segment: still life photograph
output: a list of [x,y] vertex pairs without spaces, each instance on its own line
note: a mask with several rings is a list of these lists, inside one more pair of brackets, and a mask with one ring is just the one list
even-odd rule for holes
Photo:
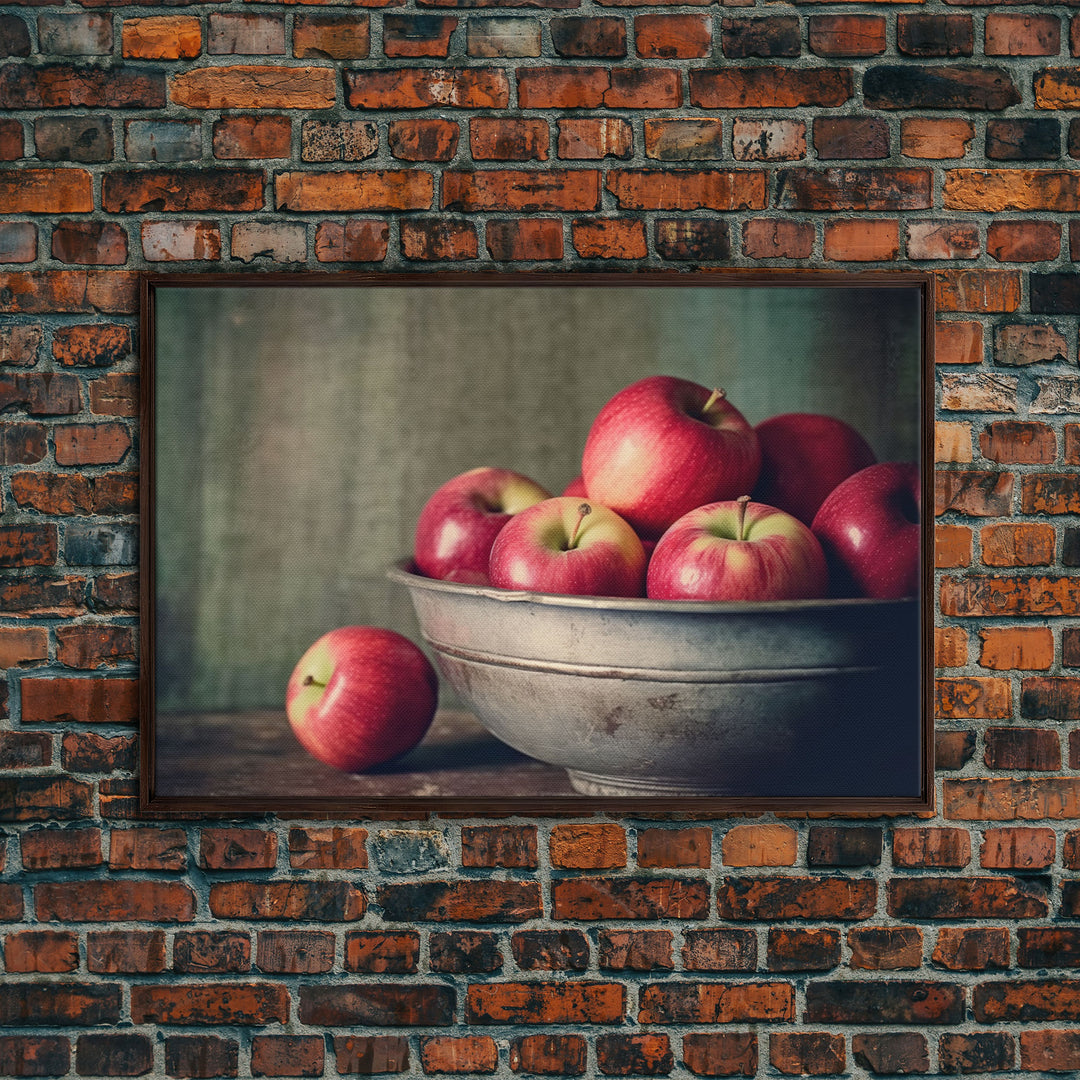
[[145,275],[142,285],[142,537],[141,800],[144,809],[216,811],[529,811],[589,808],[709,811],[766,809],[910,812],[932,806],[931,612],[932,290],[926,274],[704,271],[624,274]]

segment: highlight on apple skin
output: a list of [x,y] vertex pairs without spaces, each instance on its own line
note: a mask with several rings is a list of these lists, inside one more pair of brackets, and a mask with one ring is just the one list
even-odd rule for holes
[[346,626],[325,633],[302,655],[286,686],[286,711],[292,730],[303,747],[317,759],[340,770],[352,773],[364,772],[404,754],[423,740],[437,708],[438,682],[434,666],[413,642],[393,630],[366,626]]
[[739,410],[727,400],[722,390],[710,389],[686,379],[658,374],[638,381],[615,394],[599,411],[586,438],[582,461],[582,473],[588,498],[612,509],[626,519],[642,536],[655,538],[682,515],[695,508],[716,501],[732,499],[752,489],[759,473],[761,456],[757,434]]
[[489,574],[492,585],[502,588],[561,594],[618,597],[642,596],[647,558],[641,541],[631,526],[611,509],[576,497],[559,496],[537,504],[514,516],[497,536],[492,547]]
[[833,581],[832,594],[838,596],[860,596],[878,599],[899,599],[917,595],[919,587],[921,526],[921,480],[919,466],[913,462],[883,462],[868,467],[843,480],[826,499],[817,513],[811,527],[825,551]]
[[812,599],[826,596],[828,589],[828,572],[823,549],[808,527],[791,515],[743,496],[733,501],[723,501],[696,508],[675,522],[660,538],[650,560],[647,576],[647,594],[650,598],[722,601]]
[[550,492],[531,479],[513,470],[489,466],[481,466],[454,477],[439,487],[430,497],[419,515],[414,535],[414,561],[420,573],[429,577],[469,584],[487,584],[490,552],[495,537],[512,516],[550,496]]
[[809,527],[824,500],[839,483],[854,473],[875,463],[877,459],[873,449],[863,436],[847,422],[830,415],[792,412],[774,416],[759,423],[755,429],[760,441],[762,458],[760,474],[752,495],[755,501],[774,506],[794,516]]

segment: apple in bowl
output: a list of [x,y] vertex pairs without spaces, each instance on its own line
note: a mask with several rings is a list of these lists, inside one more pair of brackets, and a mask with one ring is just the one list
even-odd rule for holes
[[647,597],[666,600],[753,601],[824,598],[828,591],[828,572],[825,556],[817,539],[802,522],[777,508],[750,501],[747,495],[736,500],[718,502],[694,509],[675,522],[658,541],[649,562],[647,577]]
[[550,493],[536,482],[512,469],[482,466],[458,475],[441,485],[430,497],[419,515],[414,535],[414,562],[421,573],[429,577],[469,584],[486,584],[491,547],[500,530],[515,514],[550,497]]
[[540,502],[516,515],[499,533],[492,546],[489,568],[490,584],[500,588],[571,595],[634,597],[643,595],[647,558],[642,542],[629,524],[609,508],[575,497],[560,496]]
[[598,413],[587,436],[582,459],[582,474],[588,498],[608,507],[628,521],[644,537],[657,538],[670,524],[692,509],[714,501],[733,498],[752,489],[760,469],[760,449],[756,431],[720,390],[712,390],[686,379],[658,374],[638,381],[615,394]]
[[917,595],[919,588],[921,533],[920,517],[921,497],[921,475],[915,462],[881,462],[856,472],[838,485],[825,500],[815,516],[811,528],[820,541],[829,562],[833,594],[839,596],[860,596],[886,600],[893,600]]
[[770,417],[756,426],[762,457],[761,470],[752,496],[755,500],[784,510],[809,526],[824,500],[839,483],[854,473],[876,462],[876,455],[864,437],[847,422],[829,415],[793,412]]
[[310,755],[339,770],[357,774],[396,758],[416,746],[426,734],[437,708],[438,680],[431,662],[413,642],[393,630],[367,626],[346,626],[327,632],[312,644],[298,662],[286,686],[286,713],[294,734]]

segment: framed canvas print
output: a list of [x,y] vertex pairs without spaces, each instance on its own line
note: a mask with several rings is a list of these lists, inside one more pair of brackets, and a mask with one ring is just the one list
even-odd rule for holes
[[147,811],[334,813],[815,810],[911,813],[933,805],[931,662],[932,278],[925,273],[687,272],[512,274],[144,275],[141,292],[141,806]]

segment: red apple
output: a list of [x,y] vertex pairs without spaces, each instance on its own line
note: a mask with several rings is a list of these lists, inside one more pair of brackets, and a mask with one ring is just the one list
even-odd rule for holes
[[514,517],[497,536],[492,548],[489,572],[492,584],[498,587],[560,594],[623,597],[643,595],[646,561],[643,545],[631,526],[611,509],[573,497],[555,497],[530,507]]
[[717,502],[700,507],[679,518],[660,538],[650,560],[647,578],[647,596],[659,599],[728,600],[780,600],[824,597],[828,589],[828,574],[824,552],[809,528],[791,515],[743,496],[738,500]]
[[691,381],[671,376],[650,376],[621,390],[602,408],[592,425],[584,447],[582,470],[588,498],[609,507],[629,521],[641,535],[656,537],[689,510],[714,501],[733,498],[753,488],[761,464],[757,433],[720,390],[710,390]]
[[550,493],[534,481],[512,470],[493,467],[479,467],[452,478],[434,492],[420,513],[415,531],[414,560],[419,572],[429,577],[473,584],[486,584],[491,546],[498,533],[514,514],[550,497]]
[[841,481],[856,472],[876,462],[874,451],[860,433],[844,421],[831,416],[808,413],[786,413],[769,418],[756,426],[762,453],[761,471],[752,495],[755,500],[781,509],[808,525],[827,496]]
[[430,662],[417,646],[395,631],[367,626],[348,626],[325,633],[302,655],[287,684],[286,709],[291,728],[304,748],[317,759],[345,772],[363,772],[401,755],[419,743],[431,724],[437,705],[437,675]]
[[583,498],[587,496],[583,478],[579,475],[568,484],[561,494],[568,497],[576,497]]
[[921,484],[920,470],[914,462],[886,462],[869,466],[842,481],[825,500],[812,521],[812,530],[821,542],[829,561],[833,594],[838,595],[858,595],[883,599],[896,599],[917,595],[919,589],[921,528],[920,523]]

